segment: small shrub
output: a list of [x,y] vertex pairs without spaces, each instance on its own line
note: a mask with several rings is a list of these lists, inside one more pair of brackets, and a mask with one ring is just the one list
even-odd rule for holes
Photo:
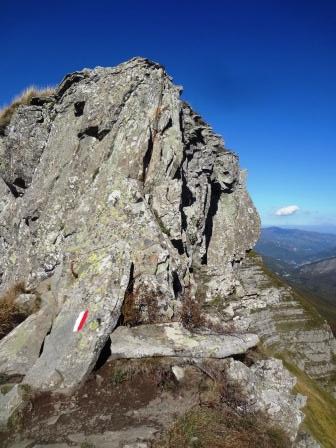
[[114,386],[116,386],[124,382],[128,379],[128,372],[124,371],[121,369],[116,369],[112,372],[111,381]]
[[23,282],[18,282],[6,291],[0,299],[0,340],[5,336],[24,320],[25,320],[28,315],[27,311],[22,310],[15,303],[16,298],[21,294],[25,292],[25,286]]
[[138,325],[141,321],[141,315],[139,307],[136,302],[136,296],[133,290],[127,289],[125,295],[121,311],[122,321],[122,325],[133,326]]
[[205,319],[202,313],[202,308],[200,302],[192,298],[190,292],[187,290],[182,302],[181,319],[183,326],[189,330],[193,330],[193,329],[201,327],[205,325]]
[[80,448],[95,448],[95,445],[91,443],[87,442],[82,442],[80,446]]
[[158,302],[160,298],[160,293],[157,291],[149,290],[144,286],[139,286],[133,290],[129,287],[126,291],[122,309],[122,325],[135,326],[144,323],[155,323],[159,321],[159,311]]
[[50,88],[50,87],[42,89],[32,86],[24,90],[20,95],[19,95],[7,106],[6,106],[0,110],[0,131],[3,132],[10,122],[12,117],[20,105],[30,105],[32,98],[37,97],[46,97],[50,96],[54,93],[54,89]]

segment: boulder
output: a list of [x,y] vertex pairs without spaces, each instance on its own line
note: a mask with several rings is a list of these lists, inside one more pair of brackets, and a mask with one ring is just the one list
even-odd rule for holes
[[276,359],[272,359],[258,361],[249,368],[244,364],[231,358],[227,361],[226,370],[229,380],[238,383],[242,389],[243,394],[247,397],[248,409],[253,412],[261,411],[267,414],[273,422],[285,430],[293,443],[296,438],[300,426],[305,416],[301,410],[305,405],[307,398],[299,394],[293,395],[292,391],[296,383],[296,378],[287,371],[283,366],[282,361]]
[[20,411],[24,407],[27,397],[28,389],[24,386],[19,385],[15,385],[10,391],[5,394],[0,393],[0,431],[4,431],[15,427],[17,423],[16,417]]
[[125,327],[118,327],[111,335],[111,359],[128,358],[162,357],[162,356],[173,357],[204,358],[223,358],[238,354],[244,353],[250,348],[254,346],[258,343],[258,337],[252,334],[230,335],[221,335],[205,333],[192,333],[182,326],[182,324],[177,322],[148,325],[143,325],[131,328]]
[[0,342],[0,373],[8,376],[25,375],[28,371],[35,363],[39,357],[44,340],[51,327],[52,321],[52,314],[51,310],[45,307],[37,313],[30,316],[5,337]]
[[[42,282],[49,282],[50,290],[41,297],[54,312],[50,333],[45,339],[42,353],[28,370],[24,381],[36,390],[52,390],[67,393],[78,387],[93,369],[101,351],[118,322],[130,316],[137,324],[165,322],[178,317],[185,297],[198,295],[197,277],[208,279],[201,283],[208,296],[232,290],[235,280],[233,265],[255,244],[259,234],[259,218],[246,190],[244,173],[240,171],[238,156],[225,148],[223,140],[180,98],[181,88],[174,85],[162,66],[143,58],[135,58],[114,68],[97,68],[68,74],[47,101],[38,101],[18,107],[0,141],[1,177],[0,192],[4,206],[0,208],[0,256],[2,261],[0,291],[23,279],[30,290],[38,289]],[[80,331],[73,331],[78,316],[84,312],[88,313],[88,320]]]

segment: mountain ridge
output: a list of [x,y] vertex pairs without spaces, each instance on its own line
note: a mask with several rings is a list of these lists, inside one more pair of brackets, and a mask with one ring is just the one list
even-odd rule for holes
[[[178,418],[209,418],[209,408],[217,409],[216,417],[224,411],[232,418],[243,411],[241,422],[252,420],[255,429],[249,436],[262,437],[262,447],[279,446],[272,438],[275,430],[284,446],[303,447],[332,446],[333,431],[323,421],[325,414],[321,413],[317,426],[304,427],[305,396],[292,390],[303,374],[318,388],[334,393],[335,342],[329,327],[313,309],[301,305],[291,290],[265,273],[260,261],[251,251],[259,237],[260,219],[246,188],[246,173],[240,169],[237,156],[226,148],[223,141],[180,96],[182,88],[174,85],[162,66],[143,58],[135,58],[114,68],[97,68],[68,74],[49,98],[34,98],[29,104],[18,106],[0,138],[0,178],[1,205],[0,214],[1,292],[18,307],[27,306],[30,310],[26,318],[0,341],[0,371],[3,381],[0,398],[0,422],[3,443],[11,447],[34,437],[28,444],[61,442],[68,446],[79,446],[88,440],[115,440],[115,446],[135,446],[138,441],[150,447],[157,434],[164,434],[174,423],[177,396],[181,397]],[[130,395],[138,398],[121,404],[118,419],[109,404]],[[100,400],[108,417],[103,421],[99,412]],[[265,351],[272,350],[270,357],[258,349],[258,340]],[[16,441],[10,440],[13,426],[17,429]],[[289,372],[284,365],[290,363],[298,375]],[[90,425],[90,434],[84,433],[83,421]],[[73,417],[63,417],[68,409],[73,409]],[[265,423],[262,433],[259,420],[260,413]],[[319,424],[325,429],[324,437],[316,428]],[[333,405],[331,401],[326,404],[329,413]],[[85,401],[88,396],[93,404],[89,406]],[[39,403],[45,414],[39,413]]]

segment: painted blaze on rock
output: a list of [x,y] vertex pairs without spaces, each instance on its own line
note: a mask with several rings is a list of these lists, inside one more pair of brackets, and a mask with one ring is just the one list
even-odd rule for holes
[[[233,289],[235,282],[234,267],[254,245],[259,234],[259,217],[246,191],[244,175],[239,168],[237,156],[225,148],[222,140],[180,97],[181,88],[174,85],[162,66],[139,57],[113,68],[98,68],[74,73],[65,77],[49,101],[18,108],[0,141],[0,173],[4,181],[0,220],[0,251],[3,290],[20,278],[26,279],[31,288],[49,284],[44,302],[53,310],[52,328],[40,333],[37,343],[43,348],[41,356],[30,357],[26,364],[27,373],[25,381],[34,388],[70,391],[79,385],[92,369],[107,339],[117,325],[126,291],[136,291],[141,299],[141,321],[167,321],[178,315],[186,286],[193,296],[201,284],[209,299],[215,294],[223,296]],[[89,309],[89,317],[81,332],[72,332],[79,312]]]

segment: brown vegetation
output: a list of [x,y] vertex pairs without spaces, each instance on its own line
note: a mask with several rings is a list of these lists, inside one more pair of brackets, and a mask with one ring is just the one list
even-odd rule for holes
[[214,362],[205,364],[200,368],[212,379],[200,392],[200,404],[178,419],[167,432],[162,435],[160,439],[154,442],[151,448],[210,448],[287,448],[291,444],[284,431],[271,423],[266,415],[249,411],[247,400],[238,384],[228,380],[225,370]]
[[171,362],[169,359],[165,360],[163,359],[150,358],[146,359],[115,360],[111,364],[111,371],[112,369],[110,380],[114,387],[122,383],[129,381],[133,382],[135,378],[139,376],[143,376],[147,378],[151,378],[152,382],[158,387],[165,388],[170,388],[171,386],[175,386],[175,381],[171,369]]
[[237,333],[237,331],[233,321],[223,323],[210,319],[204,311],[204,307],[203,303],[205,301],[200,296],[192,297],[188,289],[186,289],[182,304],[181,317],[181,321],[184,327],[191,331],[200,328],[206,329],[213,333],[220,334],[226,334],[228,335]]
[[335,337],[336,337],[336,322],[330,322],[329,324],[332,332]]
[[20,307],[15,304],[15,300],[20,294],[25,292],[25,286],[23,282],[18,282],[7,290],[0,298],[0,340],[5,336],[11,331],[28,316],[27,311],[20,309]]
[[135,326],[144,323],[156,323],[159,319],[158,312],[159,314],[158,301],[159,299],[158,292],[139,287],[133,289],[133,284],[127,288],[122,308],[122,325]]
[[163,438],[152,445],[153,448],[211,448],[286,448],[292,445],[285,434],[281,429],[271,425],[265,421],[265,416],[258,414],[239,415],[229,408],[224,409],[216,408],[197,407],[187,413],[174,424]]
[[202,313],[202,307],[200,301],[192,298],[190,291],[186,289],[186,293],[183,299],[182,305],[181,316],[181,320],[184,327],[190,330],[204,326],[206,321]]
[[50,87],[42,89],[32,86],[24,90],[24,91],[19,95],[7,106],[3,107],[0,111],[0,131],[6,128],[10,122],[13,115],[17,109],[21,105],[30,105],[32,98],[37,97],[46,97],[50,96],[54,93],[54,89],[50,88]]

